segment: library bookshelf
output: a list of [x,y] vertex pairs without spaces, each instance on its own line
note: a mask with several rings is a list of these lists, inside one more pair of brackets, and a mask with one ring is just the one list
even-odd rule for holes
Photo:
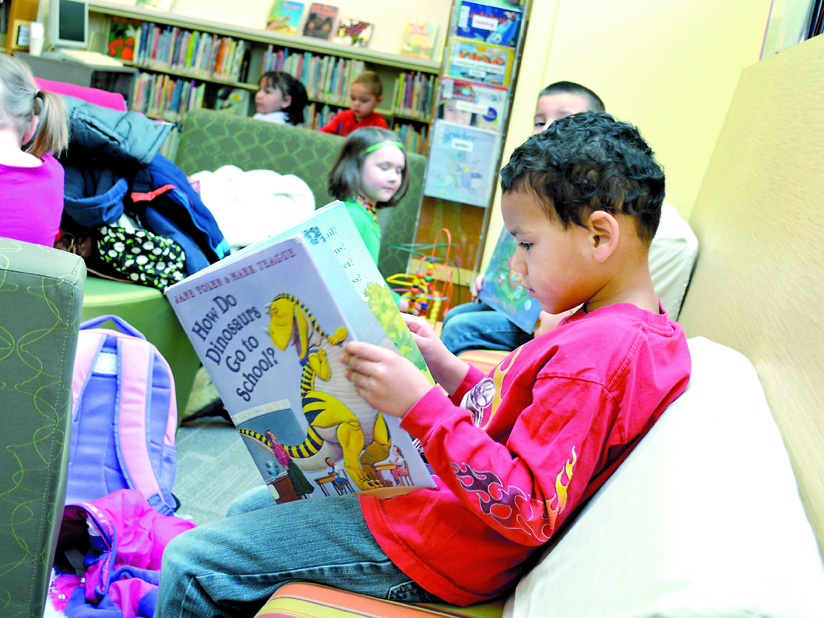
[[[94,50],[107,54],[113,25],[126,21],[140,32],[132,60],[123,61],[139,70],[128,106],[155,118],[176,122],[182,121],[187,111],[197,107],[225,106],[227,93],[232,93],[243,116],[252,112],[250,105],[261,74],[267,70],[284,70],[298,77],[307,88],[310,100],[305,126],[315,129],[342,108],[347,107],[348,85],[355,75],[366,69],[379,73],[384,86],[384,100],[378,110],[411,150],[424,154],[441,63],[357,47],[342,46],[325,40],[215,22],[197,17],[104,2],[89,2],[90,27],[97,35],[93,41]],[[169,147],[173,154],[173,138]]]

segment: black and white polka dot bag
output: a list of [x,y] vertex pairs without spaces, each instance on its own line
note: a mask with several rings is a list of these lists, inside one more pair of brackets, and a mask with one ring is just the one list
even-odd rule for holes
[[133,229],[110,225],[105,225],[98,228],[98,247],[100,259],[130,281],[163,290],[170,285],[185,278],[185,250],[177,243],[171,239],[160,236],[143,229]]

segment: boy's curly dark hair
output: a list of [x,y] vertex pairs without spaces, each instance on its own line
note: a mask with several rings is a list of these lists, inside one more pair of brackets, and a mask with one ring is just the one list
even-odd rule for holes
[[584,112],[556,120],[545,131],[531,137],[514,151],[508,163],[501,171],[501,187],[503,192],[532,191],[543,203],[548,217],[560,219],[565,228],[572,224],[583,226],[587,215],[596,210],[632,216],[635,220],[638,237],[648,245],[657,231],[665,190],[665,176],[652,151],[633,125],[615,120],[611,115],[601,112]]

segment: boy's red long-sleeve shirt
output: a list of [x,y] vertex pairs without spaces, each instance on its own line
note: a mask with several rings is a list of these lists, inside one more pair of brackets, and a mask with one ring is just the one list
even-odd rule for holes
[[405,415],[401,425],[421,441],[428,460],[438,474],[436,489],[423,488],[391,499],[360,496],[361,507],[370,531],[393,562],[422,587],[448,602],[464,605],[496,597],[508,589],[524,569],[523,562],[553,535],[579,504],[591,480],[629,448],[635,437],[644,434],[686,387],[690,371],[690,359],[684,332],[664,314],[656,315],[629,304],[617,304],[586,313],[579,311],[555,330],[518,348],[487,376],[472,368],[451,401],[435,387]]
[[374,112],[360,121],[356,121],[352,110],[343,110],[334,116],[330,122],[319,130],[325,133],[335,134],[343,136],[347,136],[358,128],[372,126],[388,129],[388,125],[383,117],[378,113]]

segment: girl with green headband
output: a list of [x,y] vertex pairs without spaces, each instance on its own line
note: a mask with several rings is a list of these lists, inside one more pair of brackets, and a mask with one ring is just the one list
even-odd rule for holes
[[346,138],[338,158],[328,177],[328,188],[330,195],[344,202],[372,258],[377,265],[380,246],[381,232],[377,217],[377,209],[394,206],[403,198],[408,188],[407,159],[403,144],[395,134],[389,130],[375,127],[364,127],[354,131]]

